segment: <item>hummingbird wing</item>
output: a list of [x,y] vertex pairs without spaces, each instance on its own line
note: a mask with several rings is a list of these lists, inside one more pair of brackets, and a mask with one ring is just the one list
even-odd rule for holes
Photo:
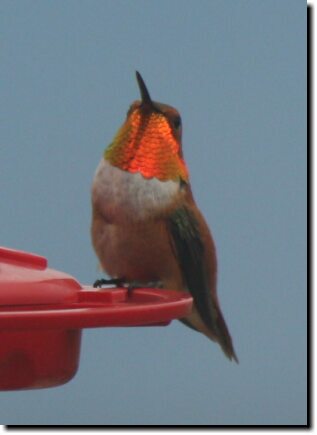
[[[193,297],[195,307],[201,319],[213,336],[216,336],[217,340],[228,357],[237,360],[233,347],[231,338],[219,306],[216,293],[216,259],[213,242],[207,225],[202,218],[203,228],[201,222],[196,213],[191,207],[185,205],[177,209],[169,216],[168,223],[168,231],[170,235],[171,243],[174,254],[180,267],[185,285]],[[194,329],[198,329],[185,319],[186,324]]]

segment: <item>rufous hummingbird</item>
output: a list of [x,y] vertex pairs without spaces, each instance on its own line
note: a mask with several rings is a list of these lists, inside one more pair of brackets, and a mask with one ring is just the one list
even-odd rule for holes
[[175,108],[152,100],[140,73],[136,72],[137,81],[140,89],[141,101],[135,101],[130,107],[125,121],[104,153],[95,173],[92,188],[92,219],[91,232],[92,242],[102,269],[115,281],[144,283],[159,282],[161,288],[190,292],[194,302],[191,314],[180,321],[193,329],[201,332],[214,341],[218,342],[227,357],[238,361],[228,329],[221,311],[216,289],[217,271],[217,262],[215,245],[208,227],[194,200],[189,180],[189,173],[183,156],[182,145],[182,126],[180,114]]

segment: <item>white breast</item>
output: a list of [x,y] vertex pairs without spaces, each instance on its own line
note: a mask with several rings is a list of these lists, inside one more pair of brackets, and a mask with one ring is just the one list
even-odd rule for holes
[[146,219],[149,215],[153,216],[161,210],[175,202],[175,198],[180,189],[179,183],[174,181],[161,181],[155,178],[150,179],[146,179],[139,173],[132,174],[113,166],[103,158],[97,168],[93,182],[92,193],[93,203],[98,206],[105,216],[111,215],[111,218],[127,218],[133,220],[139,220]]

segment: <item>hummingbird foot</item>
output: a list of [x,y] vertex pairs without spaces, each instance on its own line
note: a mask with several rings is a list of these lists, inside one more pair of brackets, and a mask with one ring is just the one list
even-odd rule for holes
[[128,296],[132,296],[133,290],[137,288],[162,288],[163,285],[161,281],[154,281],[146,282],[134,280],[128,282],[123,279],[117,278],[112,278],[108,279],[99,279],[94,282],[93,287],[96,288],[102,288],[103,286],[114,285],[118,287],[126,287],[127,289]]
[[124,280],[119,278],[112,278],[110,279],[99,279],[94,282],[93,287],[96,288],[100,288],[105,285],[115,285],[118,287],[123,287],[124,285]]
[[130,281],[132,282],[128,282],[127,285],[128,297],[131,296],[132,296],[133,290],[137,288],[161,288],[163,287],[163,283],[160,281],[151,281],[147,282],[137,281]]

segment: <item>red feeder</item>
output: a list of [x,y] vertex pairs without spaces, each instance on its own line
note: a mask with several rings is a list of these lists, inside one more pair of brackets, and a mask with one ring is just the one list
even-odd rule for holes
[[96,327],[168,325],[175,318],[185,317],[191,311],[192,299],[188,294],[169,290],[147,289],[135,289],[130,296],[125,288],[97,289],[81,285],[71,276],[47,267],[47,261],[44,257],[20,251],[0,247],[0,390],[8,390],[42,388],[60,385],[70,380],[78,369],[82,328]]

